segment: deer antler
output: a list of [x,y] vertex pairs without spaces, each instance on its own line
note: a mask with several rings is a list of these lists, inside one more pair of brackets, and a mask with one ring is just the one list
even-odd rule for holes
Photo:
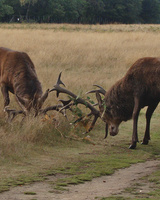
[[8,120],[9,124],[15,117],[16,116],[19,114],[24,114],[22,115],[26,116],[26,113],[25,112],[21,110],[17,111],[12,109],[8,109],[10,108],[7,106],[4,108],[4,112],[7,112],[8,116],[7,122]]
[[60,104],[48,107],[40,110],[40,113],[45,115],[48,111],[54,110],[59,112],[62,113],[67,119],[66,112],[62,110],[65,110],[63,108],[67,109],[68,107],[70,109],[68,106],[71,101],[72,100],[63,101],[65,100],[58,100],[63,104]]
[[61,108],[65,105],[59,104],[57,105],[51,106],[44,109],[41,109],[40,112],[42,114],[46,114],[48,111],[53,110],[59,111],[60,109]]
[[[99,88],[101,89],[97,89],[86,92],[86,94],[92,93],[96,93],[96,97],[98,101],[98,99],[99,93],[103,94],[105,96],[106,91],[100,86],[98,85],[93,85]],[[105,135],[104,139],[107,138],[108,134],[108,124],[106,123],[105,131]],[[99,106],[99,103],[98,104]],[[103,114],[102,113],[102,115],[103,115]]]
[[105,95],[106,91],[107,90],[103,90],[105,89],[98,85],[92,85],[98,87],[100,89],[97,89],[86,92],[86,94],[92,93],[96,93],[97,92],[102,94]]
[[[60,109],[62,111],[63,109],[70,108],[70,106],[80,104],[84,105],[88,108],[89,108],[91,112],[86,116],[92,116],[93,114],[94,118],[89,129],[84,133],[86,133],[90,132],[93,128],[97,120],[100,115],[99,111],[95,108],[89,103],[85,100],[79,97],[70,91],[66,89],[65,88],[60,86],[60,85],[64,85],[65,86],[63,82],[61,81],[61,77],[62,71],[59,75],[56,85],[54,85],[53,89],[52,89],[48,92],[56,91],[57,93],[57,97],[58,97],[60,93],[64,93],[67,94],[73,98],[74,102],[69,101],[64,107]],[[85,117],[82,117],[78,119],[80,119],[80,120],[84,118]]]

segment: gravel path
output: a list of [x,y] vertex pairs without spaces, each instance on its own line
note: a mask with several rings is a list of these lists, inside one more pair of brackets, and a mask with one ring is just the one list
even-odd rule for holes
[[[158,165],[160,164],[160,160],[155,160],[151,161],[148,161],[144,163],[140,163],[136,164],[133,165],[128,168],[121,169],[116,171],[113,175],[96,178],[89,182],[82,184],[68,187],[69,191],[64,191],[60,193],[56,193],[53,191],[53,187],[49,183],[49,181],[47,181],[36,183],[29,185],[21,186],[13,188],[9,191],[1,193],[0,196],[0,200],[30,200],[34,199],[39,200],[74,200],[72,199],[79,200],[94,200],[96,196],[97,197],[107,197],[111,195],[120,193],[121,192],[126,188],[130,186],[134,181],[138,181],[140,178],[149,174],[150,174],[156,170]],[[35,194],[36,195],[27,194],[29,195],[23,194],[27,192],[34,192]],[[57,177],[52,176],[54,177],[50,177],[50,179],[53,179]]]

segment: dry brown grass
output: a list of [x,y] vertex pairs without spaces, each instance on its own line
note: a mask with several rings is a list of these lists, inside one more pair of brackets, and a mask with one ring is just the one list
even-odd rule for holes
[[[59,72],[63,71],[62,79],[68,88],[74,92],[83,96],[86,91],[92,89],[92,84],[98,84],[103,86],[106,90],[126,73],[127,70],[138,58],[148,56],[160,56],[160,37],[159,30],[160,26],[146,25],[106,25],[102,26],[76,25],[34,25],[6,25],[2,24],[0,27],[0,46],[2,46],[21,51],[24,51],[28,53],[35,65],[38,76],[42,84],[44,92],[48,88],[52,88],[57,79]],[[35,141],[39,132],[45,125],[39,125],[40,122],[35,121],[31,132],[29,123],[23,134],[28,136],[26,137],[20,137],[22,130],[21,128],[12,128],[13,136],[9,128],[5,130],[5,124],[3,111],[1,108],[0,115],[2,116],[1,123],[2,124],[0,136],[4,151],[3,155],[13,152],[18,152],[21,145],[17,145],[17,143],[21,144],[22,141]],[[52,105],[58,102],[55,93],[51,93],[44,106]],[[12,96],[12,102],[11,107],[18,107]],[[15,149],[6,150],[13,146],[20,146]],[[1,97],[0,102],[1,107],[3,107],[3,102]],[[8,135],[10,135],[11,140],[8,140]],[[41,135],[43,141],[45,137]],[[95,99],[94,94],[92,99]]]
[[[85,92],[93,88],[92,85],[97,84],[102,85],[106,90],[126,73],[127,70],[138,58],[146,56],[160,56],[160,42],[159,25],[106,25],[102,26],[98,25],[94,26],[84,25],[70,25],[64,24],[60,25],[54,24],[33,25],[17,24],[0,24],[0,46],[6,47],[20,51],[24,51],[28,53],[35,65],[38,76],[42,84],[44,92],[48,88],[52,88],[57,79],[59,72],[63,71],[62,78],[67,87],[75,93],[84,96]],[[22,125],[20,122],[22,117],[16,118],[12,124],[7,124],[4,118],[2,94],[0,101],[0,175],[1,173],[0,186],[5,184],[5,180],[10,177],[14,178],[25,174],[29,176],[38,172],[45,171],[53,167],[59,166],[63,167],[66,162],[72,162],[77,156],[77,161],[80,156],[79,152],[90,152],[95,151],[100,148],[104,148],[104,144],[100,135],[104,133],[104,127],[99,127],[90,133],[96,135],[96,141],[103,145],[85,146],[81,143],[73,143],[61,137],[64,134],[72,134],[74,138],[77,134],[77,130],[70,127],[68,122],[60,115],[56,114],[57,122],[61,124],[57,131],[51,120],[45,121],[40,118],[26,120]],[[124,137],[131,132],[131,121],[127,126],[121,125],[123,134],[112,139],[110,136],[110,148],[117,140],[117,143],[124,141]],[[55,93],[51,93],[44,106],[52,105],[57,103],[57,99]],[[12,94],[10,108],[19,108]],[[154,127],[156,132],[158,125],[158,120],[154,118]],[[91,98],[95,99],[94,94]]]
[[[63,80],[70,89],[77,90],[85,88],[86,89],[91,88],[93,84],[97,83],[103,86],[107,89],[109,87],[117,80],[122,77],[129,67],[133,63],[139,58],[145,56],[160,56],[160,50],[159,46],[160,40],[160,34],[153,32],[145,32],[146,26],[144,27],[137,24],[139,31],[131,32],[122,31],[104,32],[86,31],[82,29],[79,31],[62,31],[61,29],[53,30],[51,28],[45,29],[19,29],[0,29],[0,44],[3,46],[21,51],[24,51],[28,53],[32,59],[36,67],[39,78],[43,85],[44,90],[49,87],[50,89],[55,82],[60,71],[63,71]],[[115,28],[112,30],[116,30],[116,27],[121,27],[121,29],[129,29],[130,25],[111,25]],[[103,26],[98,25],[93,27],[92,30],[103,28]],[[43,25],[47,27],[52,25]],[[77,26],[75,24],[72,28]],[[37,25],[38,28],[40,25]]]

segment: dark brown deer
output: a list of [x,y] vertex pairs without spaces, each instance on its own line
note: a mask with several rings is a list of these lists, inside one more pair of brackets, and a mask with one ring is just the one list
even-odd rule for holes
[[143,139],[142,144],[148,144],[150,137],[150,122],[152,115],[158,104],[160,100],[160,58],[145,57],[147,58],[142,58],[136,61],[130,68],[124,77],[113,85],[108,92],[106,92],[103,102],[98,92],[97,94],[96,94],[99,106],[100,111],[100,115],[102,119],[106,124],[109,129],[110,135],[114,136],[118,134],[118,127],[122,121],[126,121],[133,118],[133,127],[132,142],[130,146],[131,150],[135,148],[138,141],[138,135],[137,130],[139,113],[142,108],[146,106],[148,107],[146,113],[146,125],[145,134]]
[[[150,137],[150,122],[152,115],[158,104],[160,100],[160,58],[145,57],[147,58],[142,58],[136,61],[130,68],[124,77],[120,80],[115,83],[107,92],[99,86],[97,86],[101,89],[93,90],[87,93],[96,92],[96,96],[98,101],[99,107],[99,111],[96,110],[92,105],[88,106],[88,104],[75,96],[74,94],[69,91],[65,89],[60,87],[58,83],[55,85],[53,90],[55,90],[59,93],[65,93],[75,98],[78,102],[87,106],[90,108],[91,112],[89,115],[93,115],[95,116],[90,128],[87,132],[91,131],[99,116],[106,124],[106,132],[105,139],[108,134],[108,129],[112,137],[118,134],[118,128],[122,121],[126,121],[133,118],[133,126],[132,141],[129,149],[135,149],[138,141],[138,135],[137,130],[139,113],[142,108],[146,106],[148,107],[146,113],[146,127],[144,136],[142,144],[148,144]],[[99,93],[105,95],[104,100],[102,100]]]
[[[32,107],[36,116],[38,112],[42,106],[48,95],[49,91],[48,89],[43,95],[41,84],[38,79],[35,69],[34,65],[30,58],[26,53],[22,52],[15,51],[5,48],[1,47],[0,50],[0,83],[1,89],[4,99],[4,111],[6,111],[9,115],[10,120],[16,115],[20,113],[26,115],[31,111]],[[19,111],[8,109],[9,102],[10,104],[9,92],[15,94],[17,100],[22,110]]]

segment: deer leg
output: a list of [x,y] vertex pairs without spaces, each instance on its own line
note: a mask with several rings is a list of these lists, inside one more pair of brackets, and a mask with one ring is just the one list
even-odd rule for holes
[[8,117],[7,121],[10,122],[12,121],[17,114],[24,114],[24,112],[23,111],[19,111],[8,109],[8,106],[10,102],[8,89],[5,85],[5,84],[2,83],[1,86],[1,91],[3,95],[4,99],[4,113],[5,111],[8,115]]
[[132,142],[129,148],[131,149],[135,149],[136,147],[136,145],[138,141],[138,135],[137,131],[138,123],[138,118],[140,110],[140,101],[138,97],[135,97],[134,101],[135,105],[134,103],[133,116],[133,131],[132,138]]
[[143,144],[147,145],[149,143],[150,137],[150,122],[152,115],[158,104],[158,102],[156,102],[156,103],[150,106],[149,105],[146,113],[146,128],[144,137],[142,143]]
[[9,105],[10,101],[9,97],[8,88],[5,86],[6,85],[2,83],[1,86],[1,90],[4,100],[4,108]]

